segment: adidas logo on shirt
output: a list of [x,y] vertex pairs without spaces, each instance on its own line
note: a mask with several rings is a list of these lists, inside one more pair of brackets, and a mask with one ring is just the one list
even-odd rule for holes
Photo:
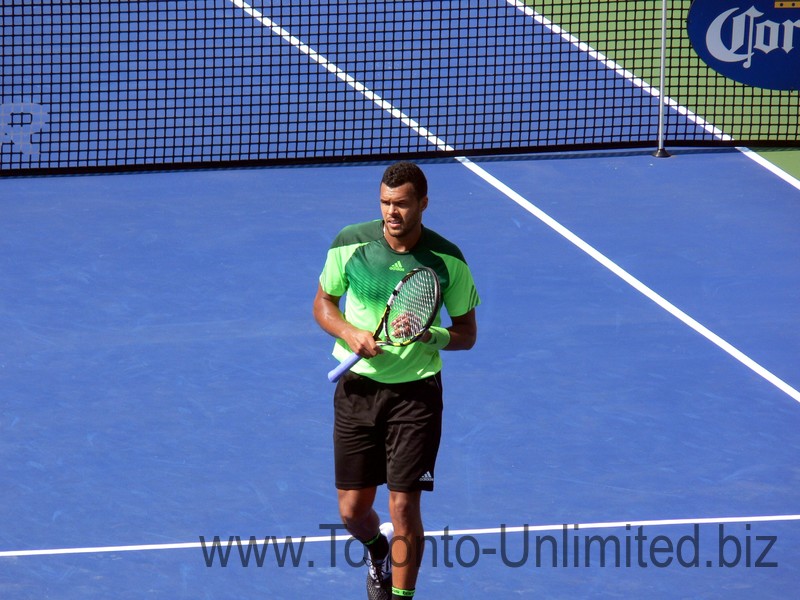
[[401,261],[397,261],[389,267],[389,270],[403,272],[405,272],[405,269],[402,264]]

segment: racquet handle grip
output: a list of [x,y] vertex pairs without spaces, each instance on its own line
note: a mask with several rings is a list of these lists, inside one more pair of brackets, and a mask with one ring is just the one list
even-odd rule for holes
[[352,353],[349,357],[328,373],[328,378],[331,383],[338,381],[344,373],[350,370],[362,357],[356,353]]

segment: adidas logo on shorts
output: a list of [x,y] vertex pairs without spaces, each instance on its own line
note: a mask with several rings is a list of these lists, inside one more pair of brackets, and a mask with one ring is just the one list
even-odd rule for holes
[[419,479],[418,481],[423,482],[433,482],[434,478],[430,471],[426,471]]

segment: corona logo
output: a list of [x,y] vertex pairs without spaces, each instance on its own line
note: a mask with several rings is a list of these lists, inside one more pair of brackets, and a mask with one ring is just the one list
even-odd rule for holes
[[[795,21],[787,19],[782,24],[769,20],[759,20],[765,14],[753,6],[736,15],[738,8],[729,9],[717,17],[711,24],[706,35],[706,44],[710,53],[719,60],[726,62],[736,62],[743,61],[743,68],[751,68],[753,53],[757,51],[766,54],[779,49],[786,53],[795,50],[795,30],[799,31],[797,37],[800,43],[800,17]],[[730,29],[728,44],[723,39],[723,29]]]
[[700,58],[716,71],[734,80],[757,87],[788,90],[800,88],[800,1],[744,0],[737,2],[722,0],[695,0],[690,9],[688,20],[688,33],[694,48]]

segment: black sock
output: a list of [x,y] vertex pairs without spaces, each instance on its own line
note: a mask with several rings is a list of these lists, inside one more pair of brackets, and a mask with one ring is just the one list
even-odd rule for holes
[[387,538],[383,533],[379,532],[374,538],[364,543],[373,561],[383,561],[389,550],[389,543]]

